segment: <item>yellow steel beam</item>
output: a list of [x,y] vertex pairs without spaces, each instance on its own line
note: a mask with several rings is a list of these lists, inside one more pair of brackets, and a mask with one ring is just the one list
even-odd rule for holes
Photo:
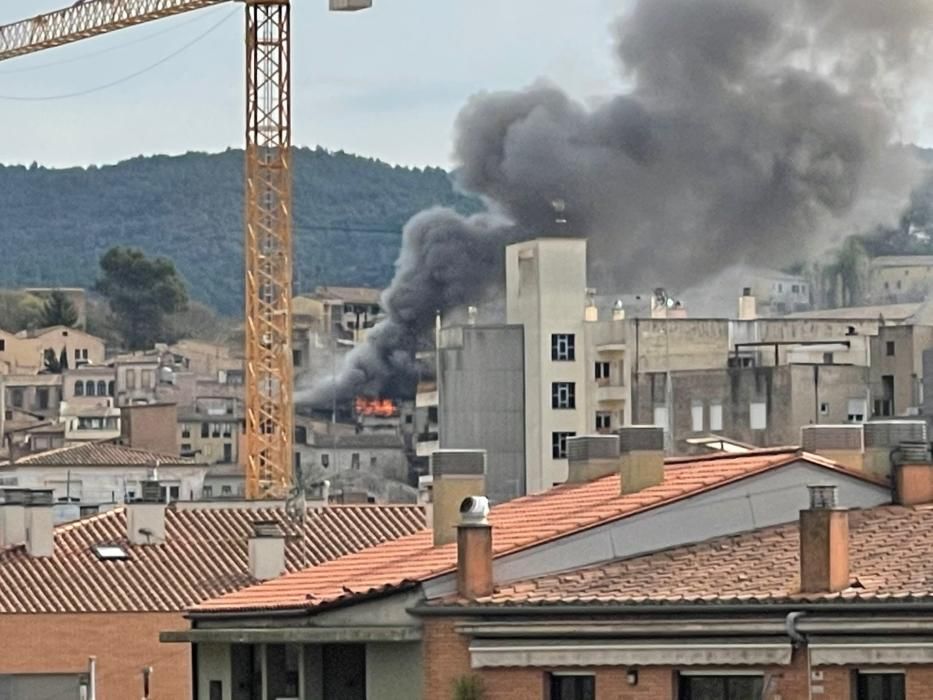
[[224,3],[231,0],[80,0],[70,7],[0,27],[0,61],[58,46],[165,17]]

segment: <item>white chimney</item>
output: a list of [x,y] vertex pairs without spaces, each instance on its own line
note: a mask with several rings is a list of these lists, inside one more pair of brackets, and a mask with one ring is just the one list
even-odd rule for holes
[[263,581],[278,577],[286,571],[285,562],[285,537],[278,522],[271,520],[259,520],[252,523],[253,532],[248,542],[249,570],[252,577],[258,580]]
[[597,322],[599,319],[598,309],[595,298],[596,293],[596,289],[590,288],[586,288],[586,305],[584,311],[584,322]]
[[621,299],[617,299],[613,306],[612,313],[612,320],[617,321],[624,320],[626,316],[623,302]]
[[29,495],[29,489],[10,488],[3,490],[3,499],[0,505],[0,546],[10,546],[24,543],[26,539],[25,520],[25,503]]
[[165,505],[161,500],[160,484],[157,478],[156,470],[151,470],[146,480],[141,483],[141,498],[126,504],[127,536],[131,543],[135,545],[154,545],[164,543],[166,538]]
[[33,490],[29,496],[25,511],[25,538],[27,554],[34,557],[51,557],[54,552],[53,490]]
[[741,296],[738,301],[738,320],[748,321],[757,319],[757,307],[756,297],[752,295],[752,291],[750,287],[745,287]]

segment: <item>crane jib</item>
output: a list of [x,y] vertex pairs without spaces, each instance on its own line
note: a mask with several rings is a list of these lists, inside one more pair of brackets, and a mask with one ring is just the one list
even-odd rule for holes
[[64,9],[47,13],[0,27],[0,61],[55,47],[166,17],[225,3],[232,0],[84,0]]

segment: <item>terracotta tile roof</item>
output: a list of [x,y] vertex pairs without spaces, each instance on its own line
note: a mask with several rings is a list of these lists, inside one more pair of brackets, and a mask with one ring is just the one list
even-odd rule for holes
[[[832,469],[845,470],[831,462],[785,448],[737,454],[722,454],[705,456],[688,461],[674,460],[667,464],[663,483],[634,494],[620,495],[619,475],[610,475],[584,484],[565,484],[543,493],[524,497],[494,507],[489,515],[494,531],[494,554],[498,556],[666,504],[802,459]],[[456,560],[456,544],[434,547],[432,531],[428,530],[304,571],[284,576],[221,598],[207,601],[197,608],[197,612],[218,612],[288,608],[309,608],[339,604],[360,596],[429,579],[454,569]]]
[[[0,551],[0,614],[18,613],[184,611],[204,600],[256,583],[249,574],[247,542],[253,520],[279,520],[286,533],[287,570],[295,571],[324,562],[424,529],[424,510],[416,506],[356,505],[309,509],[302,538],[298,536],[299,526],[286,518],[284,508],[213,508],[167,509],[166,543],[147,546],[131,545],[126,538],[126,517],[122,509],[99,515],[55,528],[55,554],[49,558],[28,557],[22,545]],[[102,544],[118,545],[130,555],[126,560],[101,560],[92,548]]]
[[128,466],[132,465],[143,466],[151,466],[158,462],[164,465],[193,465],[198,464],[193,459],[136,449],[108,442],[93,442],[67,446],[31,455],[18,459],[13,465],[58,466]]
[[478,600],[477,605],[582,604],[710,604],[857,601],[873,602],[933,599],[933,509],[886,506],[850,512],[850,587],[838,593],[799,593],[799,528],[797,523],[771,527],[551,576],[515,583],[500,588],[491,596]]

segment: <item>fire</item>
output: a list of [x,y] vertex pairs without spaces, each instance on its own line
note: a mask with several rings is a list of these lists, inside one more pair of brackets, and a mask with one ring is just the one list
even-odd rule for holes
[[398,408],[391,399],[378,398],[357,397],[355,401],[355,411],[358,416],[392,417],[398,415]]

